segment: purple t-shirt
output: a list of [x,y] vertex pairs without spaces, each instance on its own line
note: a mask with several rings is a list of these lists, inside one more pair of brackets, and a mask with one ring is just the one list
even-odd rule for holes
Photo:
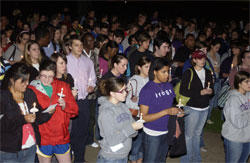
[[[165,83],[156,83],[152,81],[149,81],[142,89],[139,95],[139,105],[145,105],[149,107],[148,114],[158,113],[159,112],[165,109],[172,107],[173,102],[175,95],[173,88],[171,84],[167,82]],[[168,131],[167,127],[168,123],[169,115],[166,115],[154,121],[145,123],[144,126],[152,130],[159,131]]]

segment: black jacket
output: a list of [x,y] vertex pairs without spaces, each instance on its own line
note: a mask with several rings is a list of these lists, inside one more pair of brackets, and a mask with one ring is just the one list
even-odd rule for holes
[[[198,76],[196,72],[192,66],[193,76],[193,78],[190,87],[190,89],[188,89],[188,85],[191,77],[191,73],[189,69],[185,71],[182,77],[180,88],[180,94],[181,94],[185,96],[190,97],[190,99],[187,104],[187,106],[189,106],[199,108],[204,108],[208,106],[209,104],[209,100],[211,96],[212,95],[201,95],[200,93],[203,88],[201,81]],[[210,88],[213,88],[213,81],[211,73],[209,70],[205,69],[205,88],[208,87],[208,82],[210,82]]]
[[[19,105],[14,100],[12,95],[9,90],[1,90],[0,93],[0,114],[4,116],[0,119],[0,150],[6,152],[12,152],[12,153],[20,151],[22,146],[22,126],[27,123],[26,122],[24,118],[24,115],[21,114],[21,111]],[[38,125],[48,121],[51,117],[51,115],[47,113],[43,113],[41,112],[41,108],[38,102],[35,93],[31,90],[29,89],[28,88],[24,94],[24,100],[26,103],[29,110],[33,107],[33,103],[36,102],[36,106],[40,111],[36,113],[36,119],[35,123],[32,123],[33,128],[35,133],[36,140],[36,144],[40,145],[40,136],[38,128]]]

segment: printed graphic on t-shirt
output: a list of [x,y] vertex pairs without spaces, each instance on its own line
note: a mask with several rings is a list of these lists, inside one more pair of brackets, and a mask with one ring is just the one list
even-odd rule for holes
[[167,89],[165,90],[161,90],[160,92],[156,92],[155,95],[156,98],[160,98],[164,96],[172,94],[172,93],[171,89]]
[[242,111],[246,111],[250,109],[250,100],[247,100],[249,101],[245,103],[240,106],[240,108]]

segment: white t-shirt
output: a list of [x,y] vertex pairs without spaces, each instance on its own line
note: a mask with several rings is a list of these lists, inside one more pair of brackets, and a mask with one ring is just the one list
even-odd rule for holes
[[38,63],[36,64],[32,64],[33,67],[37,69],[38,72],[39,70],[40,65]]
[[198,76],[201,81],[203,88],[205,87],[205,70],[203,67],[200,71],[196,70],[195,70]]
[[[196,70],[195,70],[198,76],[201,81],[203,88],[205,87],[205,70],[203,67],[200,71]],[[208,109],[209,107],[209,106],[205,108],[201,108],[191,107],[193,110],[202,111],[204,111]]]

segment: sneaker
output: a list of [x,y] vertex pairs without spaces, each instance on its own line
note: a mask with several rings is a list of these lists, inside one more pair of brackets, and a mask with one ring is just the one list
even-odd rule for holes
[[94,142],[94,144],[93,142],[90,146],[94,148],[98,148],[100,146],[98,144]]
[[209,119],[207,120],[207,124],[214,124],[214,122]]
[[201,147],[200,150],[203,152],[207,152],[207,149],[205,147]]

